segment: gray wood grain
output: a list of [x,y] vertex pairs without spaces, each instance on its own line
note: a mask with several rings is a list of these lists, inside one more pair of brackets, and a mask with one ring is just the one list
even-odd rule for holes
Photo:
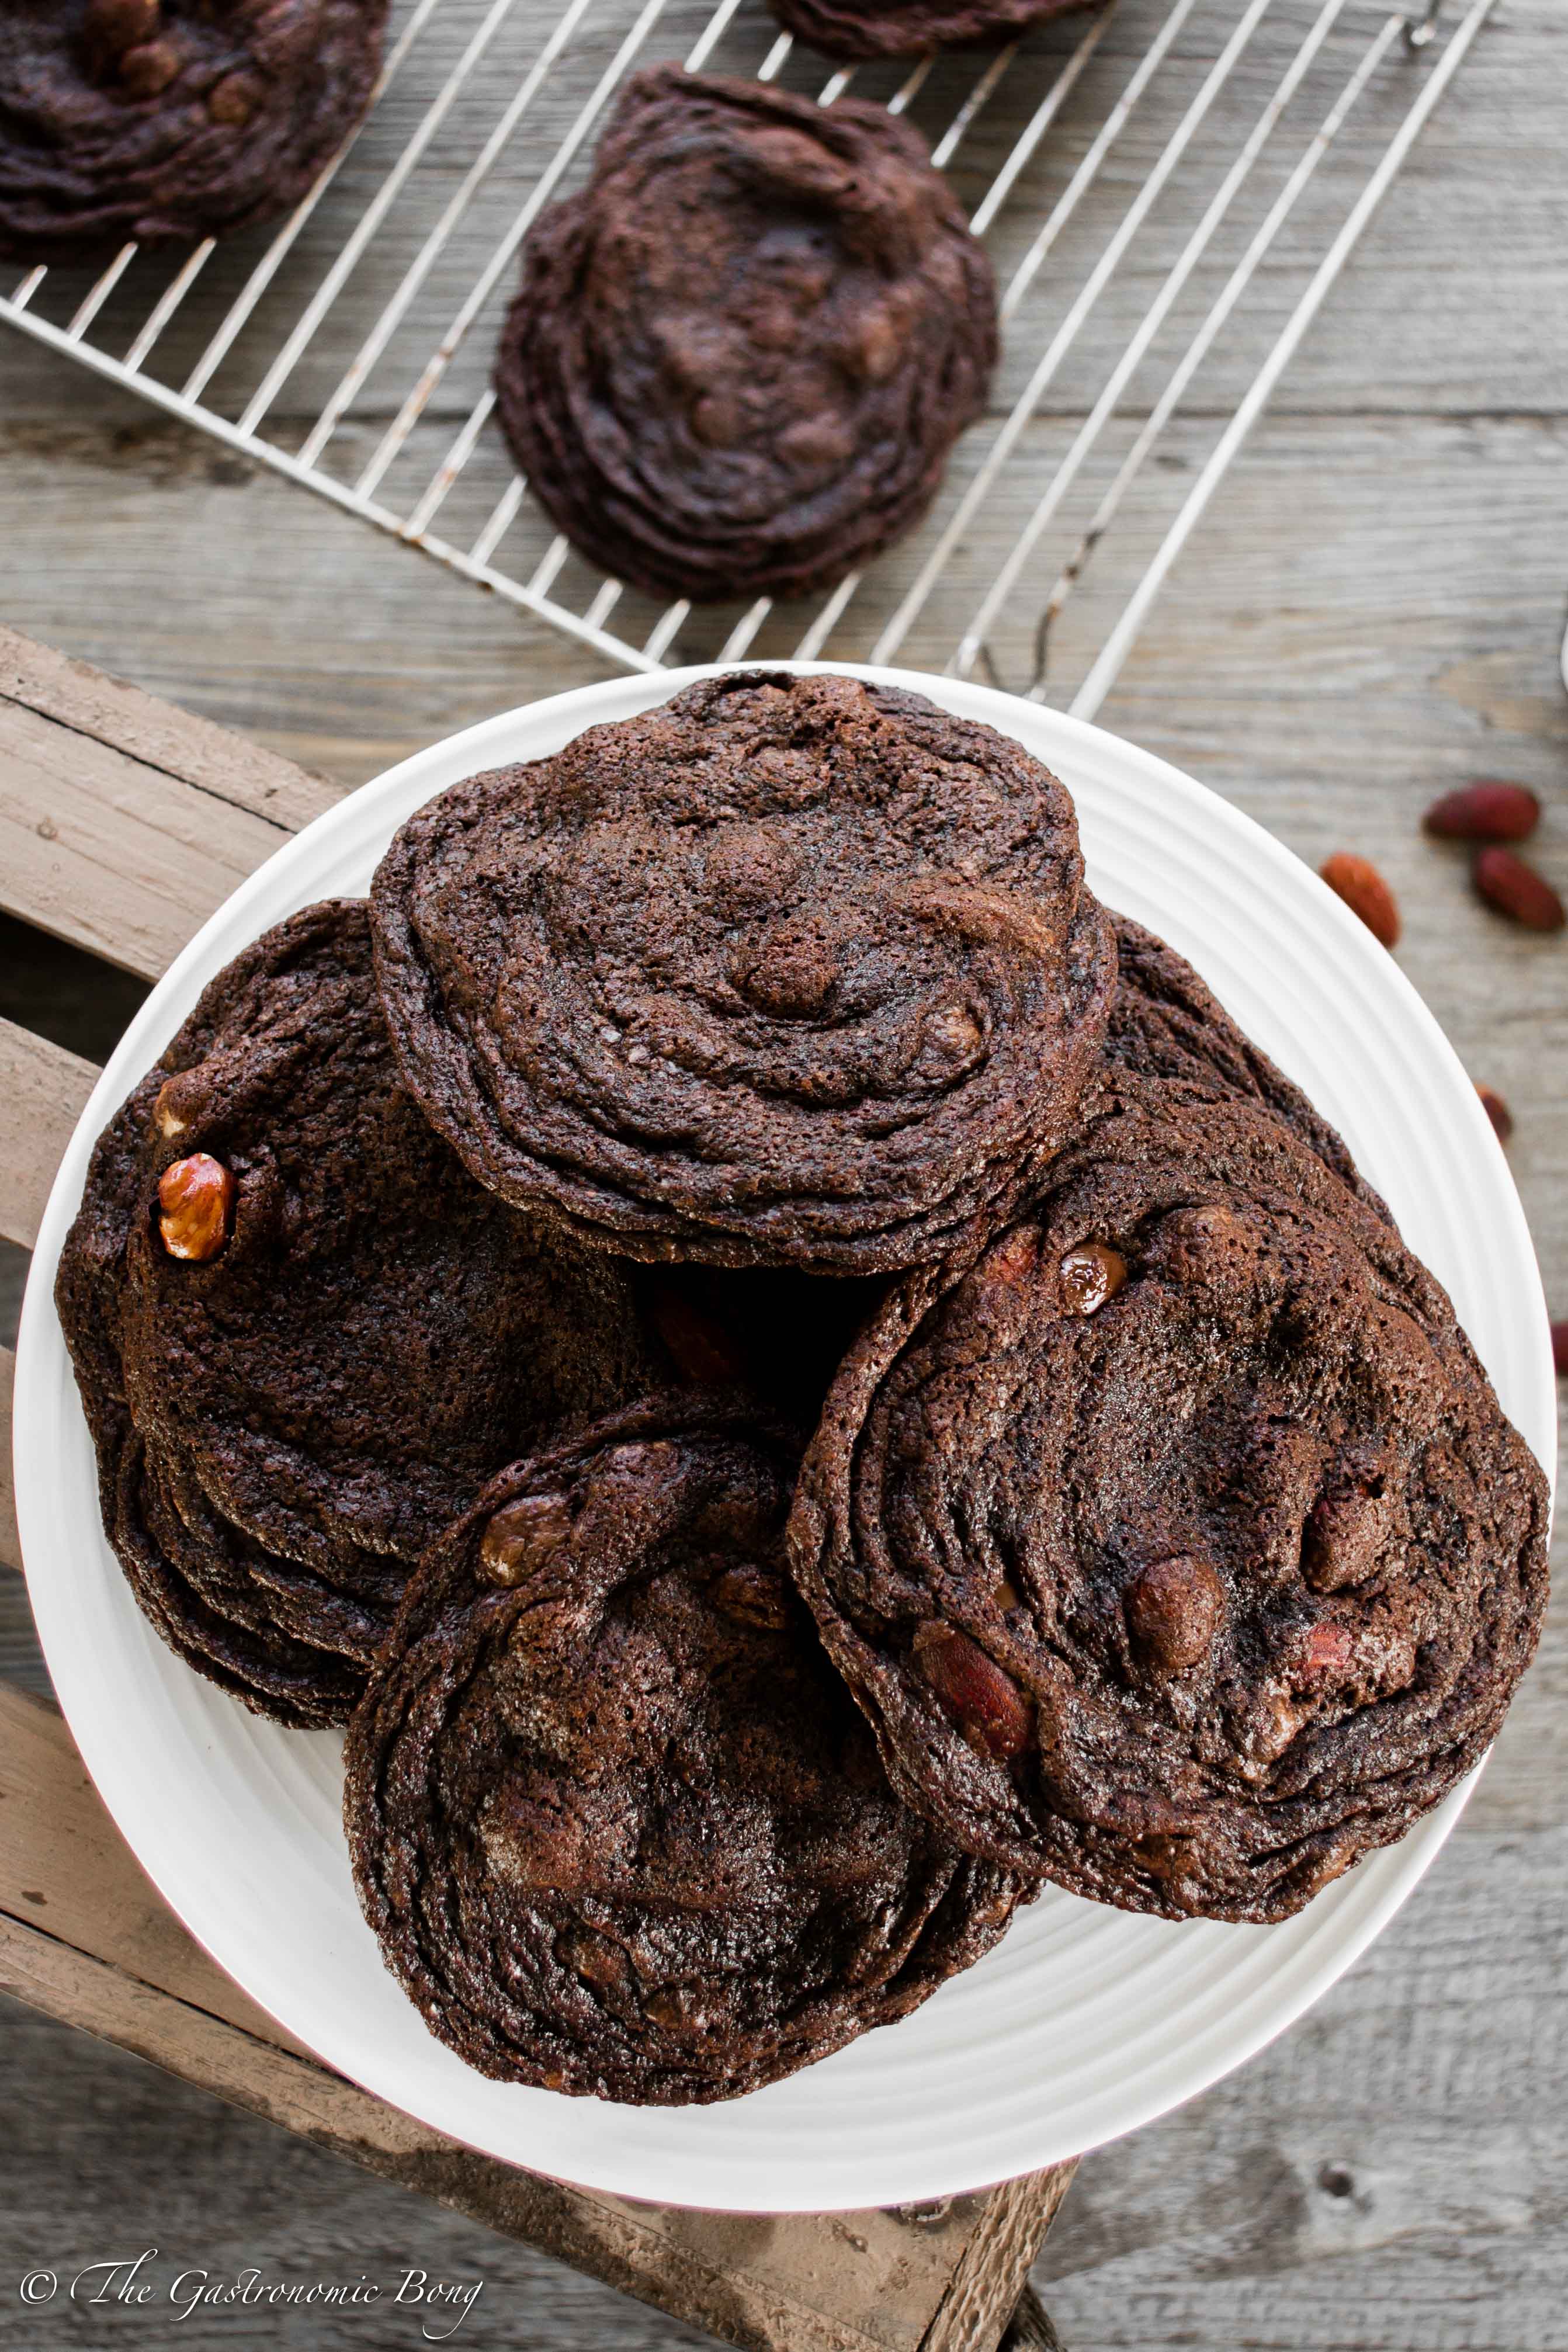
[[[1568,710],[1555,667],[1568,591],[1568,404],[1562,365],[1568,323],[1568,145],[1561,132],[1568,22],[1555,0],[1505,0],[1186,555],[1102,719],[1223,790],[1313,863],[1338,846],[1373,856],[1399,892],[1407,930],[1399,958],[1473,1072],[1509,1096],[1519,1127],[1510,1153],[1559,1314],[1568,1309],[1568,948],[1512,934],[1469,898],[1459,859],[1418,835],[1426,801],[1474,772],[1520,776],[1547,801],[1540,862],[1568,885]],[[1568,2344],[1568,2139],[1563,1952],[1568,1951],[1568,1640],[1561,1607],[1462,1827],[1394,1927],[1298,2029],[1205,2098],[1084,2163],[1037,2274],[1062,2342],[1073,2349],[1558,2352]],[[602,675],[596,661],[354,524],[32,349],[0,339],[0,530],[7,619],[347,782],[505,704]],[[676,2325],[316,2154],[120,2054],[9,2011],[0,2060],[12,2125],[0,2149],[0,2295],[15,2341],[43,2348],[67,2331],[16,2311],[5,2264],[157,2244],[215,2271],[268,2256],[298,2273],[339,2260],[384,2277],[409,2262],[487,2283],[458,2341],[643,2352],[697,2341]],[[1214,431],[1201,415],[1182,427],[1073,605],[1055,652],[1064,679],[1078,675]],[[1116,282],[1033,439],[1042,473],[1069,435],[1153,286],[1146,268]],[[181,2324],[188,2347],[285,2340],[331,2348],[416,2340],[416,2332],[326,2318],[282,2325],[218,2314]],[[1005,676],[1025,676],[1034,604],[1023,594],[995,647]],[[1022,192],[1035,216],[1073,157],[1071,121]],[[434,465],[482,367],[456,379],[418,454]],[[994,565],[999,542],[984,532],[957,556],[953,610]],[[0,1653],[28,1654],[20,1584],[0,1576]],[[1373,153],[1372,114],[1332,166],[1342,194]],[[1242,348],[1203,381],[1206,402],[1233,399],[1251,353]],[[79,2315],[73,2342],[123,2343],[126,2315]],[[1102,230],[1150,151],[1132,140],[1098,219]],[[1251,74],[1222,103],[1229,140],[1265,93]],[[296,430],[326,384],[304,369],[280,411]],[[368,455],[381,401],[344,437],[348,457]],[[946,644],[912,638],[911,659],[941,662]]]

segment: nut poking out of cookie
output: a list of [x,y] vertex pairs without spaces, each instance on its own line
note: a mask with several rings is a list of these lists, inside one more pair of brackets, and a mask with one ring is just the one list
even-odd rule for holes
[[1152,1563],[1133,1580],[1125,1596],[1126,1613],[1134,1647],[1156,1670],[1177,1674],[1194,1665],[1208,1654],[1224,1614],[1224,1588],[1213,1567],[1203,1559],[1182,1555]]
[[933,1621],[916,1629],[911,1650],[919,1673],[969,1741],[1000,1762],[1023,1753],[1033,1735],[1033,1707],[1015,1679],[966,1634],[950,1625]]
[[176,1259],[203,1263],[216,1256],[227,1241],[235,1192],[234,1173],[208,1153],[198,1153],[171,1164],[159,1179],[159,1232],[166,1252]]
[[521,1585],[558,1549],[570,1532],[571,1517],[568,1496],[557,1492],[521,1496],[499,1510],[487,1525],[478,1550],[480,1570],[487,1579],[499,1586]]

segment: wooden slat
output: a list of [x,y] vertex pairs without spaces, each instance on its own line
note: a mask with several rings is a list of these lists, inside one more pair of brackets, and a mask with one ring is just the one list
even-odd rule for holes
[[18,1572],[23,1565],[16,1517],[13,1458],[10,1435],[15,1375],[15,1357],[9,1349],[0,1348],[0,1565]]
[[5,700],[187,784],[235,808],[247,810],[285,831],[297,830],[339,798],[340,788],[210,721],[194,716],[124,681],[0,625],[0,700]]
[[0,702],[0,884],[7,910],[147,979],[156,979],[204,919],[288,836],[288,829],[12,701]]
[[58,1163],[99,1072],[94,1065],[0,1018],[0,1101],[5,1108],[0,1126],[0,1234],[24,1247],[31,1248]]
[[402,2181],[736,2344],[794,2352],[989,2352],[1008,2316],[1073,2168],[1065,2166],[928,2210],[755,2219],[653,2207],[565,2188],[463,2149],[330,2073],[252,2003],[189,1937],[138,1868],[97,1798],[61,1719],[42,1703],[0,1689],[0,1989],[133,2051],[388,2178]]
[[193,1942],[141,1871],[99,1800],[63,1720],[53,1709],[24,1694],[0,1685],[0,1784],[6,1801],[0,1808],[0,1905],[79,1951],[129,1971],[151,1985],[301,2055],[305,2048],[261,2011]]

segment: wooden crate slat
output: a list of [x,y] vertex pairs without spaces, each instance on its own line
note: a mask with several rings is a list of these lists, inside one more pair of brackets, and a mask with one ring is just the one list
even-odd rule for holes
[[[763,2219],[752,2230],[796,2246],[802,2232],[843,2226],[846,2238],[799,2266],[795,2294],[780,2292],[764,2277],[708,2260],[661,2225],[675,2218],[661,2210],[603,2200],[492,2162],[432,2133],[323,2068],[262,2043],[24,1924],[0,1915],[0,1990],[144,2058],[394,2182],[428,2196],[502,2234],[534,2246],[729,2343],[763,2352],[922,2352],[921,2337],[891,2333],[885,2302],[868,2314],[876,2333],[822,2307],[837,2274],[860,2277],[871,2268],[849,2238],[865,2216]],[[994,2334],[970,2338],[971,2352],[990,2352]],[[720,2217],[682,2216],[695,2223]]]
[[100,1802],[60,1717],[42,1702],[0,1686],[0,1989],[87,2028],[494,2227],[543,2247],[731,2342],[797,2352],[966,2352],[995,2343],[1072,2168],[1061,2167],[931,2210],[756,2218],[656,2208],[568,2189],[463,2149],[330,2073],[243,1994],[186,1934],[137,1865]]
[[149,980],[157,978],[197,928],[285,838],[289,830],[15,702],[0,703],[0,884],[8,911]]
[[159,699],[131,684],[27,638],[0,624],[0,700],[12,702],[225,802],[261,816],[285,831],[296,831],[341,796],[341,788],[215,724]]
[[94,1065],[8,1021],[0,1018],[0,1100],[5,1105],[5,1118],[0,1124],[0,1234],[30,1250],[62,1154],[99,1073]]
[[16,1517],[11,1423],[15,1380],[15,1356],[9,1349],[0,1348],[0,1565],[19,1572],[23,1564]]
[[0,1807],[0,1906],[96,1958],[121,1968],[152,1985],[301,2055],[310,2053],[250,2000],[191,1939],[140,1868],[97,1796],[63,1719],[50,1705],[0,1685],[0,1783],[7,1801]]

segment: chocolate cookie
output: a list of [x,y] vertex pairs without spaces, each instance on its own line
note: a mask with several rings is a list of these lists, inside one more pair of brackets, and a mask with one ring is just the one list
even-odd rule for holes
[[1263,1922],[1284,1918],[1367,1851],[1395,1840],[1482,1758],[1533,1651],[1546,1595],[1547,1487],[1532,1455],[1505,1418],[1440,1289],[1389,1230],[1269,1114],[1226,1102],[1184,1100],[1107,1116],[1054,1166],[1046,1195],[963,1267],[908,1276],[842,1370],[805,1466],[791,1533],[792,1560],[832,1654],[869,1713],[896,1785],[965,1848],[1132,1910]]
[[833,585],[914,526],[935,493],[952,442],[981,412],[998,343],[991,266],[916,131],[881,108],[842,99],[828,110],[762,83],[697,77],[667,66],[634,76],[610,120],[588,188],[543,215],[524,247],[522,285],[501,335],[495,377],[501,422],[532,491],[565,536],[614,576],[660,595],[696,599],[806,594]]
[[138,1598],[177,1650],[261,1709],[296,1722],[344,1720],[419,1551],[517,1449],[621,1402],[660,1366],[617,1266],[510,1210],[475,1184],[400,1088],[374,987],[366,908],[340,901],[312,908],[277,927],[226,969],[100,1139],[59,1271],[56,1296],[100,1456],[105,1524]]
[[887,57],[929,56],[942,48],[991,45],[1014,40],[1039,23],[1093,5],[1093,0],[769,0],[780,25],[827,56],[851,62]]
[[435,2032],[484,2074],[643,2105],[711,2102],[768,2083],[906,2013],[997,1940],[1018,1897],[1015,1878],[957,1854],[892,1795],[865,1723],[826,1658],[784,1566],[784,1529],[797,1449],[780,1431],[680,1401],[650,1402],[503,1474],[426,1557],[348,1735],[345,1820],[361,1901],[387,1961]]
[[58,264],[97,257],[128,241],[181,244],[237,232],[290,210],[305,194],[365,110],[379,67],[388,0],[15,0],[0,13],[0,255],[25,263]]
[[921,697],[828,676],[739,673],[702,682],[640,718],[593,728],[551,759],[469,779],[419,811],[393,840],[372,892],[378,980],[406,1085],[481,1181],[517,1203],[549,1209],[587,1237],[629,1255],[870,1273],[939,1255],[972,1218],[1015,1195],[1025,1159],[1061,1140],[1095,1064],[1115,967],[1105,916],[1084,888],[1072,803],[1062,785],[1011,738],[942,712]]
[[1386,1206],[1361,1174],[1346,1143],[1301,1091],[1238,1027],[1190,964],[1154,933],[1114,911],[1110,917],[1117,941],[1119,971],[1098,1073],[1097,1098],[1105,1108],[1136,1100],[1149,1079],[1168,1100],[1171,1086],[1263,1106],[1283,1120],[1333,1173],[1386,1222],[1393,1223]]

